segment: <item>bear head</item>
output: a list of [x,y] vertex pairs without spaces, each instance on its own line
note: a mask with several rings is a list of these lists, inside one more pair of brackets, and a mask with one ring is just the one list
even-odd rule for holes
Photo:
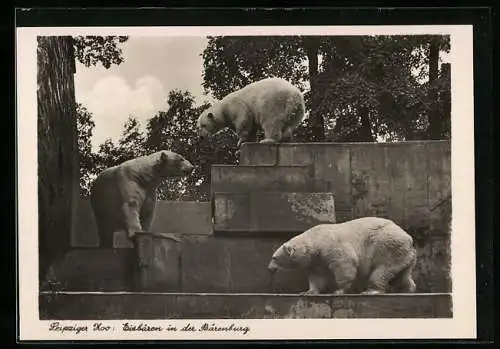
[[203,139],[218,132],[226,126],[225,121],[221,120],[217,112],[214,107],[210,107],[201,113],[197,121],[198,136]]
[[180,154],[168,150],[164,150],[159,152],[159,161],[155,168],[158,177],[179,177],[191,174],[194,169],[194,166]]
[[268,266],[268,270],[272,273],[276,272],[278,270],[288,271],[302,269],[307,268],[310,263],[311,257],[307,247],[303,244],[298,243],[294,240],[290,240],[279,247],[273,254],[270,262]]

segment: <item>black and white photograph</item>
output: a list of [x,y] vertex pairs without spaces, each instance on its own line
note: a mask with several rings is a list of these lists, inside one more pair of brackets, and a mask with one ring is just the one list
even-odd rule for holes
[[[19,222],[20,332],[30,339],[190,339],[399,338],[473,336],[475,327],[473,149],[464,149],[473,139],[472,28],[456,26],[285,27],[62,27],[17,29],[19,163],[24,163],[18,190],[25,218]],[[284,329],[278,320],[291,320]]]

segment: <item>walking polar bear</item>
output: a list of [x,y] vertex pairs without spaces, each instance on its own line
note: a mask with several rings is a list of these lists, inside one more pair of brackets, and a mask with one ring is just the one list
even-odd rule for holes
[[365,217],[338,224],[320,224],[289,240],[279,247],[274,253],[268,267],[273,276],[277,270],[306,270],[309,278],[309,288],[304,294],[312,294],[325,293],[329,286],[334,288],[336,294],[359,292],[366,294],[385,293],[391,285],[396,292],[415,292],[416,286],[412,276],[412,270],[416,262],[416,251],[413,245],[413,238],[392,221],[387,219],[372,217]]
[[291,139],[293,131],[303,119],[305,114],[305,108],[303,95],[299,89],[284,79],[278,78],[267,78],[248,85],[236,91],[229,94],[206,110],[199,116],[197,124],[199,137],[205,138],[228,126],[235,131],[239,138],[238,147],[249,139],[253,137],[257,126],[261,127],[264,132],[265,138],[259,143],[276,143],[286,139]]

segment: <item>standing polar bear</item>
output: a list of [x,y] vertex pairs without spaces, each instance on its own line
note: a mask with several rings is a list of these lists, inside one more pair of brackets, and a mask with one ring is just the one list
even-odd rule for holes
[[239,138],[238,146],[253,137],[257,126],[261,127],[264,132],[265,138],[259,143],[276,143],[286,138],[291,139],[293,131],[303,119],[305,114],[304,98],[300,90],[286,80],[279,78],[267,78],[248,85],[236,91],[229,94],[202,113],[198,119],[198,135],[203,138],[215,133],[228,126],[235,131]]
[[113,234],[118,231],[126,231],[128,238],[133,238],[136,232],[149,230],[152,221],[156,203],[154,194],[157,187],[165,178],[182,176],[190,174],[194,169],[193,165],[182,156],[174,152],[163,150],[152,154],[132,159],[102,171],[95,180],[91,189],[91,204],[98,228],[100,240],[102,247],[109,248],[113,246]]
[[391,285],[397,292],[415,292],[416,286],[411,274],[416,262],[416,251],[413,245],[413,238],[391,220],[373,217],[365,217],[338,224],[320,224],[289,240],[279,247],[274,253],[268,267],[273,276],[276,270],[306,270],[309,278],[309,290],[304,294],[316,294],[325,292],[329,284],[333,283],[336,294],[343,294],[353,290],[360,291],[364,294],[385,293]]

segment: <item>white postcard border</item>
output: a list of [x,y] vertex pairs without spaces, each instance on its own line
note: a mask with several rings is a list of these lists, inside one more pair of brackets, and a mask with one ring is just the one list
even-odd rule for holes
[[[16,33],[17,113],[18,161],[18,202],[19,332],[21,340],[124,340],[139,339],[146,340],[161,339],[168,340],[229,339],[234,340],[279,339],[382,339],[443,338],[476,338],[475,244],[474,159],[473,54],[473,38],[472,25],[443,25],[439,26],[356,26],[190,27],[30,27],[18,28]],[[37,199],[37,88],[36,36],[53,35],[119,35],[142,36],[196,36],[219,35],[395,35],[399,34],[449,34],[451,38],[451,50],[450,55],[452,83],[452,137],[451,142],[452,156],[452,235],[451,242],[453,319],[291,319],[183,320],[163,320],[141,321],[152,325],[174,325],[180,328],[189,323],[196,325],[215,322],[219,326],[232,324],[250,327],[248,334],[197,332],[129,333],[119,330],[125,321],[112,320],[100,321],[117,329],[112,333],[87,332],[78,334],[72,332],[60,333],[48,330],[50,321],[40,321],[38,314],[38,222]],[[60,321],[66,325],[90,326],[97,321]]]

